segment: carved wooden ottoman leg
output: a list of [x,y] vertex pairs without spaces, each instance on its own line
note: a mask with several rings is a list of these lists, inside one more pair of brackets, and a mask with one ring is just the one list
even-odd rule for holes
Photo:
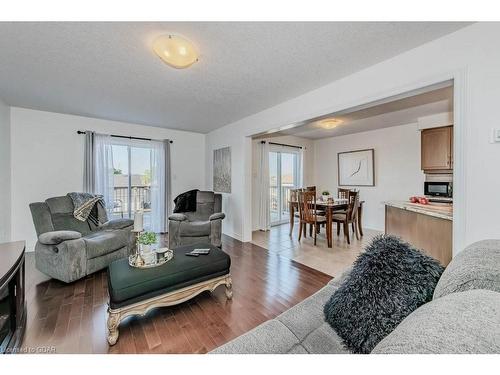
[[107,324],[108,332],[107,339],[109,344],[112,345],[116,344],[119,334],[118,326],[120,322],[120,314],[116,313],[114,313],[108,310],[108,317]]
[[232,287],[232,281],[231,277],[228,277],[226,280],[225,287],[226,285],[225,294],[227,299],[232,299],[233,294]]

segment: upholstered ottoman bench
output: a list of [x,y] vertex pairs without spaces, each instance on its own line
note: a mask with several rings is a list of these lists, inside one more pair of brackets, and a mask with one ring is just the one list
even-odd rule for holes
[[[108,268],[108,280],[109,300],[107,325],[108,331],[107,339],[111,346],[117,342],[119,334],[118,327],[121,321],[130,315],[144,315],[153,308],[179,304],[192,298],[204,291],[214,291],[219,285],[225,285],[225,292],[228,299],[232,299],[232,282],[230,274],[230,257],[220,249],[208,244],[199,244],[175,248],[173,259],[159,267],[141,269],[132,267],[128,264],[128,259],[120,259],[110,264]],[[195,248],[210,248],[210,254],[196,257],[185,256],[186,253],[190,252]]]

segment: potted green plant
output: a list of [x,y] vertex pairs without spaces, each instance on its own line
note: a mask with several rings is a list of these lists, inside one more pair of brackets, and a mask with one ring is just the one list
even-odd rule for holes
[[328,199],[330,196],[330,192],[328,190],[324,190],[324,192],[323,190],[321,194],[322,196],[322,200],[324,201],[328,201]]
[[150,246],[157,243],[157,240],[156,233],[152,232],[143,232],[138,236],[138,240],[137,241],[139,245],[140,249],[141,252],[146,253],[151,252],[152,248]]

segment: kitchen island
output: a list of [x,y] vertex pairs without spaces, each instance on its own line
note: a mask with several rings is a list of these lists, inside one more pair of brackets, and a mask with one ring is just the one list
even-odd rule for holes
[[452,257],[452,238],[453,210],[452,205],[432,204],[425,205],[401,201],[389,201],[385,203],[385,233],[395,235],[400,237],[439,261],[444,267],[448,264]]

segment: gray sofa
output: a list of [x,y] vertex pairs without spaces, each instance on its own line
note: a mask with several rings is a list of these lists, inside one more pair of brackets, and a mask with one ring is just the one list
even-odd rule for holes
[[207,191],[197,191],[196,212],[175,213],[169,216],[169,248],[174,249],[181,246],[189,245],[199,243],[210,243],[214,246],[221,247],[222,221],[226,216],[222,211],[222,196],[213,192]]
[[[387,336],[375,347],[372,353],[381,354],[454,353],[500,353],[500,240],[484,240],[471,245],[458,254],[446,268],[435,289],[433,300],[423,305],[408,316]],[[334,279],[322,289],[310,297],[277,317],[261,325],[211,352],[218,354],[246,353],[295,354],[348,354],[340,338],[324,320],[323,313],[323,306],[349,273],[348,269],[341,277]]]
[[[82,222],[73,216],[73,203],[70,197],[66,196],[48,198],[45,202],[30,203],[30,208],[38,239],[35,248],[35,260],[37,269],[53,278],[69,283],[106,267],[113,261],[128,256],[135,247],[135,239],[132,231],[133,225],[133,219],[121,219],[106,221],[102,226],[97,226],[89,220]],[[99,218],[103,221],[107,220],[107,213],[101,206],[97,205]]]

